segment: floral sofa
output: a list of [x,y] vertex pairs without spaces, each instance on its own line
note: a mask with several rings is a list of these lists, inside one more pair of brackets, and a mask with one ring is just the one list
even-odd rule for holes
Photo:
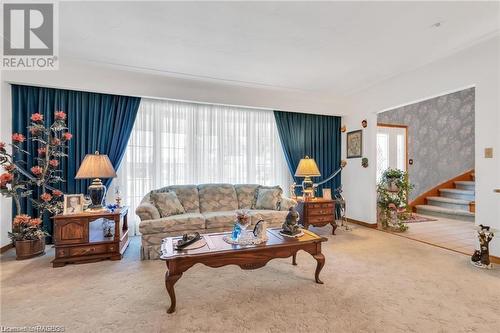
[[[297,204],[294,200],[282,196],[282,190],[278,187],[270,187],[252,184],[204,184],[200,185],[187,185],[169,186],[149,192],[143,199],[135,212],[140,218],[139,230],[141,234],[141,259],[158,259],[160,255],[160,248],[163,237],[180,235],[186,232],[194,232],[207,233],[231,230],[236,219],[236,211],[240,209],[248,209],[252,226],[261,219],[266,221],[269,227],[278,227],[284,222],[289,209]],[[173,192],[182,206],[183,213],[169,216],[161,213],[162,209],[158,209],[158,202],[152,199],[159,197],[158,193],[167,193]]]

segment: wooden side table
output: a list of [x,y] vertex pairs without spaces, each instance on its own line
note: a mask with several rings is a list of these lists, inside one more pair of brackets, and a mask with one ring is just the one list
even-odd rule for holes
[[[106,259],[116,260],[120,260],[129,243],[127,219],[128,207],[122,207],[112,212],[108,211],[96,212],[85,212],[77,214],[65,215],[57,215],[53,217],[53,237],[55,246],[55,259],[52,261],[53,267],[62,267],[69,263],[76,263],[93,262]],[[103,222],[114,225],[113,232],[111,237],[104,237]]]
[[305,229],[308,229],[309,225],[317,226],[319,227],[331,224],[333,229],[332,231],[332,235],[335,235],[335,231],[337,227],[335,220],[335,213],[334,215],[335,204],[334,200],[329,200],[321,198],[315,198],[308,201],[298,200],[297,211],[300,215],[300,219],[299,223],[303,225]]

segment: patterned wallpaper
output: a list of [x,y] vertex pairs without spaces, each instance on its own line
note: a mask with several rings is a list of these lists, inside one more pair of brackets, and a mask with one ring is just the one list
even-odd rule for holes
[[468,170],[474,168],[474,118],[475,88],[464,90],[391,110],[378,114],[378,123],[408,125],[408,156],[415,162],[408,168],[410,180],[415,186],[409,199],[413,199],[423,193],[439,184]]

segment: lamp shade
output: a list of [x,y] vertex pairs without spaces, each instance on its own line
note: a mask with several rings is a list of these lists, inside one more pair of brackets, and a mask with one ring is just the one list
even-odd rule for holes
[[107,155],[101,155],[97,150],[94,154],[87,154],[84,159],[76,175],[75,179],[96,178],[114,178],[117,176],[115,171]]
[[310,158],[307,155],[305,158],[301,159],[296,170],[295,175],[297,177],[314,177],[321,176],[320,172],[314,159]]

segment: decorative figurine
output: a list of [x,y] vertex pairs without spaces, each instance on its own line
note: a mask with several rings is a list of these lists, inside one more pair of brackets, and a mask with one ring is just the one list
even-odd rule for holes
[[365,119],[363,120],[362,121],[362,127],[365,128],[367,127],[367,120]]
[[285,221],[282,225],[282,229],[279,233],[289,236],[296,236],[300,234],[301,232],[299,224],[298,225],[299,216],[298,212],[293,208],[295,207],[291,207]]
[[480,223],[478,233],[478,237],[480,246],[480,250],[476,250],[471,258],[471,262],[477,267],[491,269],[492,267],[489,256],[489,244],[494,236],[494,232],[490,231],[490,226],[485,226]]
[[297,186],[296,182],[293,182],[293,184],[291,184],[289,188],[291,197],[293,199],[297,199],[296,192],[295,190]]
[[362,157],[361,164],[364,168],[366,168],[368,167],[368,158],[364,157],[363,159]]
[[267,233],[267,222],[266,222],[263,220],[259,220],[255,226],[253,232],[254,237],[256,237],[256,239],[262,242],[264,242],[268,240]]
[[117,208],[120,208],[121,206],[121,200],[122,200],[119,187],[117,186],[115,190],[115,200]]
[[111,238],[113,237],[113,233],[114,223],[113,221],[107,219],[103,219],[102,224],[103,232],[103,236],[106,238]]

